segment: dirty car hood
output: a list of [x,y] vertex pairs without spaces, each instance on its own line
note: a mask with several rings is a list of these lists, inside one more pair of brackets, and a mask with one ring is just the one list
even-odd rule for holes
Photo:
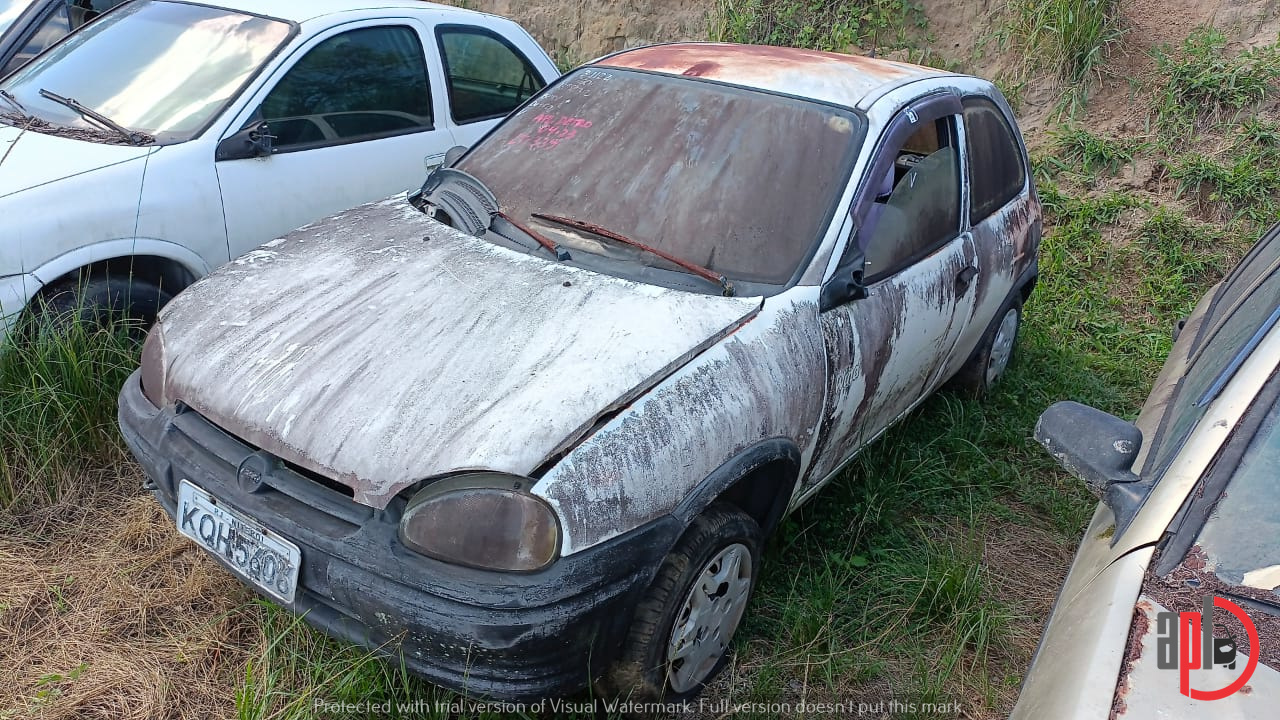
[[100,143],[55,136],[11,126],[0,124],[0,187],[0,197],[116,164],[141,158],[158,148],[150,146],[137,146]]
[[225,430],[284,459],[353,487],[356,501],[382,508],[397,491],[421,479],[457,470],[482,469],[525,474],[589,430],[600,415],[627,402],[751,317],[760,307],[760,298],[725,298],[670,290],[594,273],[501,248],[429,220],[399,198],[365,205],[298,231],[241,258],[185,291],[162,314],[169,397],[186,403]]

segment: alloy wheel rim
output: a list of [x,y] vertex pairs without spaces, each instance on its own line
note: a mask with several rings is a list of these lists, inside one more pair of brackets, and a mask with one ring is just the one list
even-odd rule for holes
[[667,649],[667,680],[671,689],[679,693],[691,691],[706,681],[726,651],[745,609],[750,591],[753,571],[751,552],[744,544],[734,543],[724,548],[706,564],[683,601],[674,621]]
[[1005,371],[1011,358],[1018,327],[1018,313],[1016,309],[1010,308],[1003,317],[994,337],[986,373],[986,381],[988,386],[993,385]]

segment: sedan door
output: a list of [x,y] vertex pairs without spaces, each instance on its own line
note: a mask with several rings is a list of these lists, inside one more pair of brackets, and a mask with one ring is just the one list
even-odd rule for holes
[[827,404],[823,421],[821,454],[810,473],[810,482],[818,482],[837,470],[854,451],[888,427],[937,386],[958,338],[973,316],[977,258],[971,234],[962,231],[962,156],[957,115],[941,113],[952,108],[950,102],[905,109],[883,139],[870,170],[874,176],[862,216],[852,253],[860,253],[864,260],[866,294],[825,310],[820,317],[828,360]]
[[459,144],[470,146],[479,140],[495,125],[546,84],[544,76],[525,53],[509,39],[487,28],[460,24],[442,24],[435,28],[449,104],[449,118],[455,138]]
[[350,23],[317,35],[295,51],[248,105],[244,116],[226,135],[266,122],[272,137],[273,152],[265,157],[222,160],[216,162],[231,257],[306,224],[357,205],[418,187],[431,167],[438,165],[454,142],[452,132],[437,120],[445,104],[432,84],[426,58],[435,58],[434,40],[416,20],[393,18]]

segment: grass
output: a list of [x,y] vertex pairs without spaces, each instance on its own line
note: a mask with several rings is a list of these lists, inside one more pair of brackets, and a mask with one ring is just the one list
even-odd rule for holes
[[57,504],[65,494],[76,492],[85,468],[100,464],[103,459],[120,460],[122,447],[115,426],[116,397],[128,374],[137,366],[138,344],[130,328],[116,323],[104,328],[72,322],[61,332],[34,332],[30,341],[18,343],[13,336],[0,345],[0,509],[37,504]]
[[1260,151],[1250,150],[1238,155],[1232,160],[1223,161],[1197,153],[1189,153],[1173,160],[1169,166],[1170,177],[1177,182],[1179,196],[1188,196],[1207,217],[1229,221],[1244,217],[1256,223],[1263,223],[1275,217],[1280,196],[1280,169],[1269,165]]
[[809,0],[716,0],[709,21],[711,40],[723,42],[778,45],[844,52],[853,47],[865,52],[906,47],[912,34],[922,31],[927,25],[922,4],[913,0],[837,0],[833,2],[817,2]]
[[1047,160],[1061,170],[1072,170],[1087,175],[1102,171],[1114,176],[1124,165],[1132,162],[1137,152],[1143,148],[1143,143],[1135,138],[1101,137],[1077,125],[1071,124],[1050,132],[1056,153]]
[[1023,54],[1026,65],[1024,72],[1045,72],[1056,77],[1068,87],[1063,99],[1065,107],[1075,116],[1087,99],[1087,84],[1098,77],[1112,48],[1118,44],[1123,36],[1117,0],[1011,0],[1008,33]]
[[1280,76],[1280,43],[1258,47],[1232,56],[1226,52],[1227,40],[1222,31],[1209,27],[1197,28],[1178,48],[1162,48],[1155,53],[1159,77],[1164,79],[1156,94],[1154,113],[1160,125],[1165,128],[1172,138],[1181,139],[1189,136],[1193,131],[1226,118],[1234,120],[1239,112],[1263,100],[1277,89],[1277,80]]

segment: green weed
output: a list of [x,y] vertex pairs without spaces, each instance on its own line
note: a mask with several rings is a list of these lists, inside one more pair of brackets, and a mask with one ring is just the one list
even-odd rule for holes
[[1226,163],[1200,153],[1189,153],[1170,162],[1168,166],[1170,177],[1177,182],[1179,196],[1189,196],[1207,216],[1221,220],[1233,220],[1243,217],[1258,225],[1275,219],[1280,195],[1280,170],[1267,160],[1269,156],[1256,148],[1236,156],[1234,160]]
[[1025,55],[1028,66],[1023,72],[1029,72],[1033,65],[1056,76],[1068,86],[1064,96],[1064,108],[1075,114],[1087,98],[1087,82],[1098,75],[1109,51],[1124,37],[1116,0],[1010,0],[1011,18],[1008,31],[1014,43]]
[[1164,48],[1156,51],[1155,55],[1160,77],[1165,79],[1156,92],[1155,111],[1158,122],[1179,139],[1186,139],[1198,126],[1220,119],[1229,112],[1237,112],[1275,92],[1280,74],[1280,44],[1258,47],[1230,58],[1226,53],[1226,38],[1221,31],[1210,27],[1197,28],[1177,49]]
[[116,399],[125,379],[137,367],[139,347],[133,328],[119,323],[108,323],[105,327],[76,321],[52,331],[35,329],[20,339],[16,332],[0,344],[0,509],[15,509],[23,506],[54,502],[73,488],[68,485],[84,478],[84,468],[103,467],[113,472],[124,455],[116,427]]
[[1069,170],[1090,175],[1099,171],[1105,171],[1111,175],[1116,174],[1122,166],[1133,161],[1135,154],[1143,148],[1142,143],[1132,138],[1100,137],[1074,124],[1051,132],[1057,152],[1047,160],[1055,164],[1059,170]]
[[805,0],[717,0],[709,20],[710,36],[713,41],[774,45],[840,51],[853,47],[865,50],[907,47],[910,34],[926,28],[927,22],[921,3],[912,0],[839,0],[835,2],[812,2]]

